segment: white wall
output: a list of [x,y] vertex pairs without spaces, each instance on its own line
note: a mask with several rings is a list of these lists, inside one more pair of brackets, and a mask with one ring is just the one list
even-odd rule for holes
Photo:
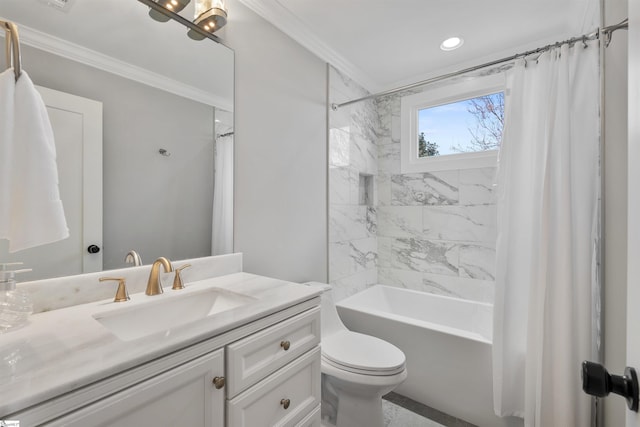
[[318,58],[236,0],[230,0],[229,5],[229,23],[219,34],[235,52],[235,172],[234,251],[244,253],[244,271],[294,281],[327,280],[327,209],[326,86],[326,65]]
[[[604,363],[611,373],[622,374],[625,366],[626,334],[627,228],[627,123],[627,31],[618,31],[614,33],[612,42],[605,52],[605,134],[604,173],[605,177],[604,196],[604,242]],[[604,398],[604,426],[623,426],[626,404],[623,399],[615,397]],[[627,0],[605,0],[605,25],[616,24],[627,16]]]

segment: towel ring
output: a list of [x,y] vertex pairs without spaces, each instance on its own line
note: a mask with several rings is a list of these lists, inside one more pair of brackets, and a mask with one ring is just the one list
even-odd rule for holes
[[7,67],[13,67],[16,81],[21,74],[21,62],[19,38],[17,25],[12,22],[0,20],[1,23],[5,30],[5,50]]

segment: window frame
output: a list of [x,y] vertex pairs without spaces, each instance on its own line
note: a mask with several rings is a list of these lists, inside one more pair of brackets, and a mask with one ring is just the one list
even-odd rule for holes
[[499,92],[504,92],[505,110],[507,99],[505,75],[502,73],[493,75],[473,78],[462,82],[427,90],[416,94],[406,96],[401,99],[401,136],[400,141],[401,173],[414,173],[496,166],[497,162],[498,150],[491,150],[453,154],[438,156],[418,157],[418,112],[421,110],[470,99]]

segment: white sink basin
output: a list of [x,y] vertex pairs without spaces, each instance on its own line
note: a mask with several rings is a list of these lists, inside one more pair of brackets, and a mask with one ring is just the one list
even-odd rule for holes
[[218,313],[238,307],[257,300],[253,297],[215,288],[204,291],[167,297],[166,294],[150,297],[148,301],[114,310],[92,315],[95,319],[121,340],[130,341],[163,331],[168,331],[179,326],[203,319]]

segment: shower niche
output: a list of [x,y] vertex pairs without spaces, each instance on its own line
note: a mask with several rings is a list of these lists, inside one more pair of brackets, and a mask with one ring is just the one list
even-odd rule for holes
[[368,206],[370,207],[374,205],[373,197],[374,193],[374,176],[369,174],[359,174],[358,204],[362,206]]

